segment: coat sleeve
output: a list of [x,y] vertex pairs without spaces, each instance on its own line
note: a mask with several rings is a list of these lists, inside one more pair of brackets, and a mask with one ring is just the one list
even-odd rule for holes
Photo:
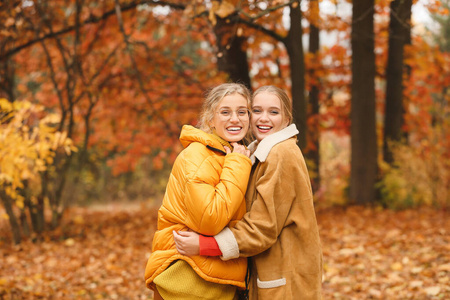
[[[214,235],[218,233],[232,220],[239,208],[245,207],[243,204],[244,200],[251,168],[251,162],[249,158],[241,154],[235,153],[229,153],[225,158],[223,167],[222,168],[212,156],[203,161],[194,174],[190,174],[187,180],[185,200],[187,213],[185,224],[192,230],[204,235]],[[218,182],[212,177],[219,172],[220,176]]]
[[[289,226],[289,222],[292,222],[288,218],[290,210],[294,201],[311,200],[312,194],[309,179],[306,169],[300,165],[305,163],[300,153],[300,158],[292,152],[280,151],[272,151],[266,161],[261,166],[259,174],[264,174],[257,179],[256,184],[257,196],[250,209],[238,223],[232,228],[227,228],[215,237],[223,254],[222,259],[226,260],[238,257],[247,257],[256,255],[270,248],[276,241],[284,227]],[[299,186],[303,191],[300,196],[298,194]]]

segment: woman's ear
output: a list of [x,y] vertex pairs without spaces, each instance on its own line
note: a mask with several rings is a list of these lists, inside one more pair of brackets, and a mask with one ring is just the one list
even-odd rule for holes
[[212,118],[208,123],[208,126],[211,128],[209,129],[214,129],[214,123]]

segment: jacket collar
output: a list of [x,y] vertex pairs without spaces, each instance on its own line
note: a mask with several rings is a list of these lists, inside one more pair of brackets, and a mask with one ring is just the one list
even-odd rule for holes
[[194,142],[198,142],[204,145],[208,148],[212,150],[220,152],[226,154],[224,146],[228,146],[231,150],[233,147],[226,141],[213,132],[214,133],[207,133],[202,130],[190,125],[183,125],[180,136],[180,141],[185,149],[189,145]]
[[248,147],[253,153],[250,158],[254,165],[257,158],[261,162],[265,161],[271,150],[275,145],[292,137],[298,134],[299,132],[297,129],[295,124],[291,124],[291,125],[275,133],[268,136],[259,142],[255,141],[251,143]]
[[227,147],[231,150],[233,150],[233,146],[227,141],[223,139],[223,138],[218,135],[217,134],[215,129],[213,129],[213,133],[210,134],[211,137],[219,141],[219,142],[223,147]]

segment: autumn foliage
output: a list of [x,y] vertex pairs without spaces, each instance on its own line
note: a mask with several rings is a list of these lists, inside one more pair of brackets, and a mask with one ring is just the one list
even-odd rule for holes
[[[58,205],[50,201],[42,191],[43,184],[41,175],[53,172],[54,161],[57,156],[70,156],[76,149],[65,131],[58,131],[56,127],[61,117],[56,114],[46,114],[43,107],[26,101],[18,101],[11,103],[5,99],[0,99],[0,127],[1,131],[0,140],[0,196],[6,212],[3,217],[9,220],[14,237],[15,243],[20,243],[22,232],[26,236],[30,236],[30,226],[26,216],[30,214],[33,230],[39,233],[43,231],[43,226],[46,221],[43,215],[43,211],[47,205],[51,206],[51,211],[55,214],[58,209]],[[20,225],[17,219],[16,214],[20,214]]]
[[[2,45],[2,94],[10,100],[31,99],[62,116],[57,128],[66,132],[80,151],[59,172],[64,173],[71,172],[75,184],[83,184],[83,174],[96,174],[102,169],[116,177],[134,172],[144,158],[152,161],[150,168],[157,170],[169,166],[181,148],[177,140],[180,127],[187,123],[195,124],[204,91],[214,85],[227,80],[225,74],[218,72],[215,64],[222,55],[217,49],[227,49],[231,44],[219,46],[222,42],[231,43],[233,36],[246,38],[246,42],[241,46],[247,50],[253,87],[271,83],[290,90],[290,62],[283,41],[288,33],[283,21],[288,4],[296,5],[295,1],[262,1],[257,5],[250,1],[214,1],[210,4],[199,1],[172,1],[164,6],[152,1],[147,3],[136,1],[104,1],[89,5],[84,1],[53,1],[43,3],[32,1],[27,5],[12,1],[1,5],[2,16],[6,21],[1,25]],[[333,45],[325,40],[318,54],[305,53],[307,91],[314,85],[319,87],[320,114],[309,117],[308,125],[315,137],[328,132],[347,137],[350,129],[350,112],[351,54],[348,47],[350,36],[350,15],[334,13],[329,10],[318,13],[301,6],[305,21],[317,25],[320,31],[336,38]],[[411,136],[413,146],[417,140],[426,140],[436,129],[444,136],[448,130],[448,104],[448,55],[421,37],[413,35],[412,45],[408,47],[405,62],[410,70],[410,76],[405,76],[405,119],[404,130]],[[383,116],[384,87],[388,41],[389,1],[377,1],[375,8],[376,18],[375,33],[377,74],[376,78],[377,114]],[[233,22],[232,31],[220,41],[213,31],[219,18],[229,18]],[[432,12],[445,16],[448,12],[436,0],[427,7]],[[317,150],[317,145],[308,142],[305,152]],[[448,143],[448,135],[439,140],[444,149]],[[382,132],[382,122],[378,122],[378,133]],[[308,26],[304,25],[304,33],[308,35]],[[342,179],[349,174],[339,174]]]
[[[449,299],[450,250],[448,209],[450,205],[450,62],[448,26],[450,4],[448,0],[412,1],[443,25],[428,30],[414,19],[402,23],[410,32],[409,41],[403,49],[401,139],[388,142],[384,138],[387,92],[391,5],[398,0],[378,0],[363,16],[374,13],[374,31],[365,33],[374,40],[375,70],[375,110],[377,150],[387,144],[395,161],[389,162],[379,153],[377,162],[377,181],[375,186],[379,199],[368,207],[348,207],[351,172],[351,112],[354,99],[352,93],[352,29],[351,0],[314,1],[280,0],[248,1],[227,0],[199,1],[195,0],[19,1],[0,1],[0,192],[0,299],[152,299],[152,293],[144,287],[143,269],[151,248],[157,210],[173,161],[182,149],[178,137],[182,124],[196,124],[205,91],[244,72],[252,89],[269,83],[286,89],[296,103],[305,104],[295,116],[305,118],[300,138],[315,190],[315,201],[324,253],[324,299]],[[304,43],[315,43],[312,24],[319,30],[320,48],[313,52]],[[237,61],[230,53],[241,54],[249,65]],[[298,23],[292,23],[291,13],[297,13]],[[304,91],[295,89],[304,84]]]
[[19,101],[11,103],[4,99],[0,99],[0,114],[2,127],[2,135],[0,141],[1,170],[0,177],[0,185],[4,193],[10,198],[15,200],[18,207],[23,208],[24,198],[17,191],[24,188],[24,181],[32,181],[37,180],[39,173],[45,171],[48,167],[52,165],[56,150],[62,149],[68,155],[75,150],[70,139],[67,138],[66,132],[60,132],[55,130],[54,125],[59,123],[59,117],[56,115],[44,115],[42,106],[38,106],[26,101]]

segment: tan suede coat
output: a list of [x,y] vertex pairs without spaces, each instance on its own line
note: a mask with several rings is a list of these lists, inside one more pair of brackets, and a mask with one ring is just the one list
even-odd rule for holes
[[309,176],[303,156],[296,142],[295,135],[297,131],[294,124],[287,128],[264,139],[258,146],[246,196],[248,213],[231,230],[227,229],[215,236],[225,260],[236,256],[230,236],[234,238],[237,243],[239,257],[251,257],[251,278],[249,287],[251,300],[273,300],[277,299],[294,300],[321,299],[322,259],[322,253]]
[[180,140],[185,148],[176,159],[169,179],[162,205],[158,212],[158,227],[153,239],[152,252],[148,260],[145,272],[145,278],[147,287],[154,289],[153,279],[161,273],[174,261],[180,259],[187,261],[199,276],[207,281],[245,287],[244,281],[247,268],[247,262],[245,258],[224,261],[217,257],[209,257],[197,256],[189,257],[179,254],[175,247],[172,230],[179,231],[190,229],[205,235],[213,235],[219,233],[227,224],[231,226],[246,213],[244,198],[251,169],[251,160],[243,154],[235,153],[225,154],[224,147],[218,139],[211,135],[191,126],[185,125],[182,130]]

